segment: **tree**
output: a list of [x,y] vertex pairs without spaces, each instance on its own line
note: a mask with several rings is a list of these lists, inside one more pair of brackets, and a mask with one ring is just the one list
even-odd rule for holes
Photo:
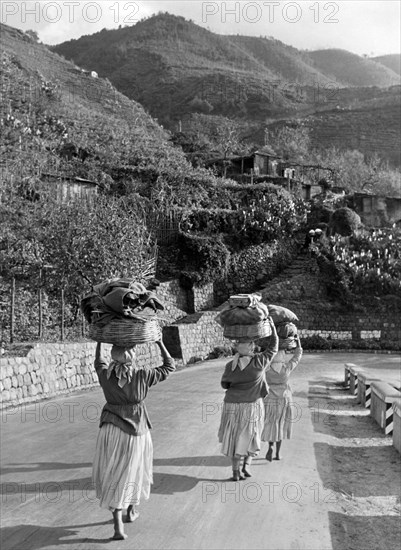
[[333,168],[336,172],[337,184],[342,186],[349,192],[361,192],[361,191],[390,196],[401,196],[401,191],[399,183],[400,179],[400,173],[399,169],[390,168],[376,153],[367,157],[361,151],[355,150],[343,150],[333,147],[322,151],[317,151],[316,154],[317,161],[323,165]]
[[282,156],[286,160],[306,162],[310,155],[310,140],[309,131],[307,128],[299,126],[294,127],[286,126],[273,132],[269,138],[270,144],[278,155]]
[[358,214],[354,211],[349,208],[345,207],[334,211],[331,217],[330,224],[331,233],[335,234],[337,233],[343,236],[347,236],[351,235],[362,225],[361,220]]
[[26,31],[25,30],[25,34],[29,36],[31,38],[36,42],[39,42],[39,37],[38,32],[30,29]]
[[173,139],[178,143],[183,140],[184,141],[183,148],[186,152],[191,153],[198,152],[205,159],[209,157],[219,155],[226,160],[231,154],[245,152],[241,136],[242,125],[238,122],[232,119],[222,116],[207,115],[199,113],[192,113],[185,121],[183,134],[176,135]]

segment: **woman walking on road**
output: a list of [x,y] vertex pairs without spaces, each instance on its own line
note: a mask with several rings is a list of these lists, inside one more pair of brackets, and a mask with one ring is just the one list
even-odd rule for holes
[[[273,322],[269,316],[272,333],[271,337],[262,340],[269,343],[261,353],[255,353],[255,342],[237,343],[236,348],[237,352],[232,361],[228,362],[221,380],[222,387],[226,390],[218,436],[222,446],[222,453],[231,458],[233,474],[232,481],[238,481],[244,478],[241,473],[246,477],[251,477],[250,468],[252,457],[257,456],[261,447],[261,435],[264,420],[263,399],[268,393],[268,389],[265,378],[265,371],[278,349],[278,336]],[[241,471],[241,460],[244,460]]]
[[271,364],[266,371],[266,380],[269,386],[269,393],[265,398],[265,421],[261,440],[269,442],[269,448],[266,455],[267,461],[272,461],[274,442],[276,446],[275,460],[281,460],[280,452],[283,439],[290,439],[292,434],[292,424],[294,421],[294,414],[291,387],[289,383],[289,379],[292,372],[300,362],[303,352],[300,341],[298,334],[295,338],[296,346],[292,358],[286,362],[286,351],[282,350],[278,351]]
[[97,345],[95,363],[96,371],[107,402],[102,411],[93,467],[93,480],[97,496],[100,500],[100,506],[108,509],[113,513],[114,527],[114,540],[122,540],[127,538],[123,527],[122,509],[127,508],[126,522],[132,522],[139,516],[137,508],[141,497],[148,499],[150,494],[150,487],[153,482],[153,447],[150,433],[151,425],[144,401],[150,387],[167,378],[169,374],[175,370],[175,363],[161,340],[156,342],[163,358],[163,365],[150,370],[135,367],[135,348],[112,347],[110,365],[101,356],[101,344]]

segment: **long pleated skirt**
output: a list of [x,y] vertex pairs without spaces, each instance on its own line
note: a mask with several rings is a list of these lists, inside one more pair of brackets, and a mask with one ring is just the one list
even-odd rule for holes
[[153,446],[150,431],[143,435],[137,436],[130,435],[111,423],[105,423],[100,429],[97,440],[92,475],[96,496],[100,501],[100,507],[112,510],[125,508],[131,505],[139,505],[141,497],[149,499],[151,485],[153,481]]
[[292,405],[292,399],[289,397],[278,398],[269,396],[265,398],[265,419],[262,434],[262,441],[267,442],[276,442],[285,439],[290,439],[292,435],[292,427],[294,423],[296,415],[294,408]]
[[264,423],[264,411],[263,400],[260,399],[253,403],[230,403],[224,402],[218,434],[219,441],[222,445],[221,450],[222,454],[232,458],[236,456],[257,456],[261,447],[261,435]]

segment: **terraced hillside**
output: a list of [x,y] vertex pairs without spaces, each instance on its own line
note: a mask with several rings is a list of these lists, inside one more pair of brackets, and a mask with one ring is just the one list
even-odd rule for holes
[[193,112],[237,118],[245,127],[244,134],[258,136],[258,144],[263,145],[265,125],[286,124],[300,118],[311,128],[313,142],[325,148],[334,144],[346,149],[359,148],[364,152],[378,152],[395,165],[399,165],[398,151],[400,142],[399,111],[399,74],[377,60],[367,59],[342,50],[327,50],[315,52],[302,52],[277,40],[259,37],[217,35],[181,17],[165,14],[159,14],[130,27],[109,31],[103,31],[58,45],[51,48],[88,69],[96,69],[102,76],[107,76],[120,91],[142,104],[169,129],[176,130],[178,121]]
[[330,75],[334,81],[344,86],[355,86],[359,87],[368,86],[376,86],[385,87],[400,84],[399,74],[390,68],[377,60],[364,58],[350,52],[338,49],[326,49],[307,53],[317,70],[322,71],[327,75]]
[[380,63],[385,66],[389,68],[396,73],[400,75],[401,75],[401,54],[392,54],[388,55],[380,56],[372,58],[375,61]]
[[[60,175],[85,178],[100,184],[140,179],[141,175],[129,176],[120,168],[130,164],[130,170],[139,172],[149,166],[159,166],[188,167],[183,153],[169,142],[169,134],[136,102],[131,100],[115,89],[109,81],[84,72],[77,66],[56,54],[43,45],[37,43],[21,31],[2,24],[0,38],[2,58],[1,102],[0,106],[1,132],[0,150],[2,154],[2,166],[10,165],[10,178],[15,170],[9,163],[18,161],[21,178],[35,177],[35,182],[44,173],[56,171]],[[65,144],[85,151],[85,159],[74,158],[66,159],[61,153]]]
[[[112,86],[108,79],[94,78],[84,73],[81,68],[76,66],[62,57],[50,51],[42,45],[35,42],[23,32],[6,25],[1,25],[0,42],[2,52],[8,53],[13,56],[13,60],[26,75],[27,79],[31,78],[33,87],[40,81],[52,82],[56,87],[61,101],[73,110],[75,106],[84,108],[132,122],[137,121],[141,116],[141,122],[150,131],[161,136],[161,129],[150,116],[146,114],[141,106],[129,99]],[[5,84],[3,80],[3,91]]]
[[182,18],[168,14],[158,14],[133,26],[116,30],[106,30],[52,47],[54,51],[73,59],[83,67],[97,70],[101,75],[109,78],[120,91],[144,105],[152,114],[168,125],[172,125],[186,113],[196,111],[257,120],[307,111],[316,107],[316,88],[319,87],[319,94],[323,96],[333,88],[358,85],[386,87],[400,82],[399,76],[390,69],[374,61],[364,59],[348,52],[330,52],[330,64],[325,62],[317,51],[316,57],[271,38],[230,35],[219,35]]
[[305,122],[311,129],[312,142],[316,145],[323,142],[327,146],[335,146],[342,149],[345,142],[348,149],[356,149],[368,154],[377,153],[384,159],[389,159],[394,166],[401,166],[401,137],[398,125],[393,122],[401,118],[401,109],[399,104],[378,109],[361,109],[349,111],[336,111],[306,118]]

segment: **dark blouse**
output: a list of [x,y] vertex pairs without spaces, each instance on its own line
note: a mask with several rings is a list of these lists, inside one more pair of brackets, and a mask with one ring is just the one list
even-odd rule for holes
[[125,432],[131,435],[137,436],[145,434],[152,427],[144,401],[150,387],[166,379],[170,373],[175,371],[175,364],[173,359],[166,359],[162,366],[148,370],[140,368],[134,368],[131,383],[127,382],[123,388],[118,386],[118,379],[114,373],[107,379],[108,362],[101,358],[95,361],[95,367],[105,398],[107,402],[103,408],[100,420],[100,427],[106,423],[111,423],[117,426]]
[[269,347],[262,352],[255,354],[248,365],[241,371],[239,367],[232,370],[233,361],[228,362],[221,380],[221,385],[226,391],[224,401],[231,403],[245,403],[256,402],[260,397],[264,398],[268,393],[268,387],[265,376],[265,372],[278,350],[278,337],[273,335],[269,341]]

